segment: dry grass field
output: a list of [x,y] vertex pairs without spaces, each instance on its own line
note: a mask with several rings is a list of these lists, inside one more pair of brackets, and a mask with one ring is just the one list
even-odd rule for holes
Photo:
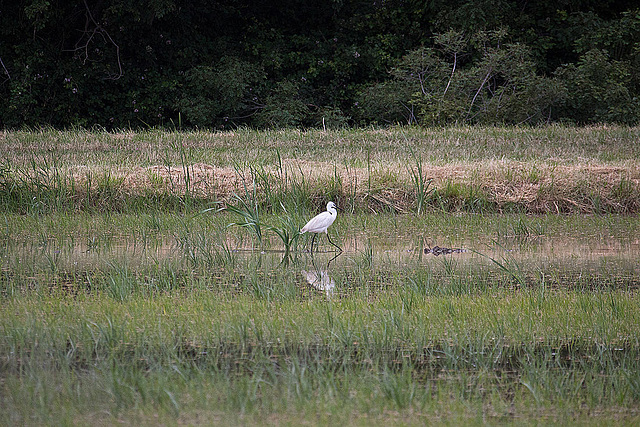
[[270,208],[274,201],[268,196],[298,190],[299,196],[315,202],[331,195],[348,211],[377,211],[389,209],[404,213],[414,211],[421,192],[423,207],[439,210],[461,210],[540,213],[637,213],[640,207],[640,129],[620,127],[572,128],[553,126],[538,128],[463,128],[432,130],[408,128],[384,130],[334,131],[285,131],[261,132],[246,130],[216,133],[198,132],[135,132],[41,131],[0,133],[0,158],[4,159],[0,184],[14,192],[39,186],[64,190],[70,209],[84,209],[87,198],[108,205],[113,199],[120,209],[127,198],[147,196],[157,198],[185,197],[203,202],[228,202],[236,194],[255,189],[260,202]]

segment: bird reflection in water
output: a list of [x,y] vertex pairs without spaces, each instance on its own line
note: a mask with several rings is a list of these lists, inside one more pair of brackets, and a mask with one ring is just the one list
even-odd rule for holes
[[314,270],[310,271],[302,270],[301,272],[304,277],[309,284],[313,287],[325,293],[327,297],[331,297],[335,290],[335,281],[331,278],[326,270]]
[[339,252],[328,261],[326,267],[322,269],[318,269],[315,264],[315,259],[311,255],[313,270],[301,270],[301,273],[309,285],[310,285],[316,289],[325,293],[327,297],[331,297],[335,291],[335,281],[329,276],[329,267],[332,261],[342,254]]

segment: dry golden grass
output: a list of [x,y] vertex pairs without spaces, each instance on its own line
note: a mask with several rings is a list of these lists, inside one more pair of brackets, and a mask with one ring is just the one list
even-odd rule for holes
[[330,182],[334,194],[360,203],[391,206],[401,212],[410,210],[415,200],[414,174],[420,164],[423,176],[442,197],[465,199],[469,193],[478,194],[498,209],[514,204],[530,212],[595,211],[598,207],[615,212],[639,212],[640,206],[640,129],[620,127],[569,128],[552,126],[547,128],[503,128],[401,129],[322,132],[284,131],[258,132],[246,130],[219,133],[201,132],[142,132],[124,131],[116,133],[78,131],[0,132],[0,159],[26,176],[48,168],[75,182],[75,188],[86,190],[104,184],[106,176],[123,196],[165,193],[226,201],[235,193],[252,188],[256,170],[263,172],[272,187],[284,191],[291,182],[304,182],[312,196],[320,198]]
[[[498,206],[513,204],[525,207],[527,211],[538,213],[549,212],[559,213],[572,205],[577,211],[588,212],[592,210],[591,199],[595,198],[615,211],[634,212],[640,208],[640,168],[633,163],[626,165],[605,165],[575,164],[563,166],[512,161],[491,161],[461,164],[435,165],[427,163],[421,164],[426,178],[432,181],[431,188],[442,189],[450,182],[463,187],[474,187]],[[187,185],[192,196],[227,201],[234,193],[241,194],[245,187],[252,191],[254,183],[250,171],[198,163],[181,167],[157,165],[110,171],[112,177],[121,180],[121,191],[127,194],[148,194],[152,192],[183,194],[187,191]],[[413,202],[410,170],[399,165],[376,165],[372,169],[337,166],[327,162],[317,162],[283,158],[283,168],[289,180],[305,180],[310,188],[321,189],[325,183],[339,177],[339,192],[344,195],[349,194],[361,199],[372,198],[383,204],[393,205],[399,212],[408,211]],[[87,174],[77,171],[72,174],[82,189]],[[281,171],[272,167],[264,169],[272,179],[276,179]],[[629,194],[619,194],[625,191]]]

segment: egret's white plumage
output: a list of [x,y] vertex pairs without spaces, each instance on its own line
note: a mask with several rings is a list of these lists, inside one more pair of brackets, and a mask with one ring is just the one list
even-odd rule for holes
[[302,228],[300,232],[303,233],[307,232],[318,233],[323,232],[327,233],[327,229],[335,220],[337,216],[337,212],[336,205],[332,202],[327,203],[327,211],[323,212],[319,214],[313,218]]
[[[334,222],[337,216],[337,211],[336,206],[331,200],[327,205],[327,211],[320,213],[309,221],[300,231],[300,233],[310,232],[311,233],[326,233],[329,242],[341,251],[341,248],[334,244],[330,239],[327,230],[330,225]],[[313,252],[313,245],[316,235],[314,235],[312,239],[311,248],[311,252]]]

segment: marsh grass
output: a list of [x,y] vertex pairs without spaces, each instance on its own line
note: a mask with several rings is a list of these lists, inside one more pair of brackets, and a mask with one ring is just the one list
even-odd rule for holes
[[[267,421],[280,424],[573,423],[637,423],[640,400],[640,319],[637,262],[616,257],[616,251],[633,246],[640,229],[634,205],[637,194],[637,128],[545,128],[335,131],[134,132],[1,132],[0,230],[0,424],[263,424]],[[338,259],[321,253],[314,259],[300,250],[298,229],[330,197],[344,210],[332,228],[347,249]],[[541,245],[545,235],[599,243],[613,237],[617,245],[598,264],[571,253],[531,261],[517,256]],[[312,268],[330,273],[336,287],[330,296],[308,285],[300,270]],[[453,247],[469,244],[468,255],[436,257],[422,253],[427,243]],[[601,215],[527,215],[533,212],[589,212]],[[400,240],[408,254],[394,258]],[[354,244],[351,236],[365,235]]]
[[266,225],[266,229],[273,232],[280,240],[284,248],[284,252],[283,261],[288,261],[291,253],[297,249],[297,242],[300,236],[300,221],[295,219],[290,215],[288,213],[284,207],[283,208],[284,215],[278,219],[279,225]]
[[238,205],[228,205],[225,209],[226,211],[234,214],[241,219],[239,222],[231,223],[229,224],[239,226],[249,230],[256,239],[259,245],[262,245],[263,235],[263,224],[260,220],[260,210],[255,198],[255,192],[252,196],[247,192],[247,197],[243,198],[237,195],[233,195]]
[[149,210],[197,211],[218,202],[229,202],[248,185],[257,186],[258,201],[264,210],[276,212],[283,206],[290,212],[300,213],[333,198],[346,212],[405,212],[434,210],[479,212],[576,213],[634,213],[640,209],[638,129],[619,127],[572,128],[552,126],[537,128],[477,128],[431,129],[403,128],[386,130],[288,131],[179,132],[152,130],[146,132],[32,131],[1,132],[0,202],[7,211],[36,213],[65,210],[138,212]]
[[[497,296],[481,293],[426,298],[409,290],[381,292],[373,299],[347,298],[329,301],[317,299],[302,301],[279,281],[271,281],[258,275],[246,282],[246,291],[231,298],[203,289],[148,297],[132,295],[126,300],[81,294],[72,300],[59,293],[4,300],[2,325],[3,377],[3,421],[26,419],[52,424],[60,415],[82,420],[100,411],[104,420],[131,419],[133,410],[145,419],[159,413],[164,420],[190,419],[212,404],[218,417],[241,417],[255,422],[266,414],[315,418],[331,412],[330,418],[396,411],[400,419],[453,419],[449,408],[467,408],[457,415],[468,421],[474,417],[476,404],[486,408],[488,420],[501,420],[501,409],[510,408],[507,417],[566,420],[587,415],[583,406],[599,411],[599,420],[608,420],[606,408],[616,406],[616,416],[631,420],[638,403],[638,305],[634,298],[619,292],[594,294],[564,292],[547,295],[528,291]],[[617,320],[614,327],[609,320],[613,315]]]
[[426,179],[423,169],[423,163],[421,158],[414,155],[415,168],[411,168],[409,171],[411,175],[413,185],[415,190],[416,208],[416,213],[419,215],[426,206],[426,202],[431,194],[434,190],[430,187],[432,183],[433,179]]

